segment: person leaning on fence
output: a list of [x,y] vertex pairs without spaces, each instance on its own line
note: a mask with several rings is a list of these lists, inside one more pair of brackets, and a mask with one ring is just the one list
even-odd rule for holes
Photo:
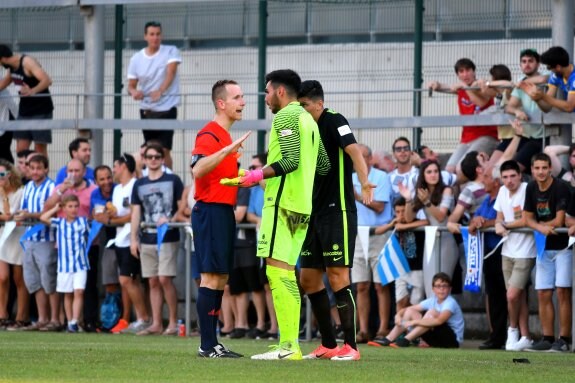
[[[351,282],[356,285],[357,297],[357,306],[359,329],[356,339],[357,343],[366,343],[369,339],[369,317],[371,305],[370,294],[370,289],[372,282],[376,292],[379,323],[375,338],[381,338],[389,332],[389,325],[391,305],[391,293],[389,285],[382,286],[380,276],[377,270],[378,257],[391,233],[377,232],[375,228],[369,237],[369,244],[362,244],[360,240],[356,240],[353,261],[353,266],[351,270]],[[354,191],[358,226],[372,227],[385,225],[392,221],[392,210],[391,187],[388,174],[371,166],[372,158],[371,150],[367,145],[360,144],[361,153],[368,169],[368,181],[376,186],[373,193],[373,200],[369,203],[364,203],[361,193],[361,184],[356,175],[351,175],[354,182]],[[369,247],[363,250],[363,246]]]
[[[14,165],[0,158],[0,221],[5,223],[0,229],[0,237],[4,236],[6,230],[11,230],[10,234],[3,243],[0,253],[0,329],[19,330],[29,325],[29,294],[26,288],[23,277],[23,251],[20,245],[19,240],[25,231],[25,227],[8,228],[7,223],[14,220],[14,215],[20,208],[24,189],[21,182],[20,175]],[[10,285],[10,279],[13,279],[17,294],[17,312],[15,321],[10,320],[10,314],[7,310]]]
[[[543,338],[525,350],[532,351],[550,351],[561,352],[568,351],[571,338],[572,305],[571,301],[572,287],[572,267],[573,257],[572,250],[567,249],[568,237],[566,233],[557,233],[554,229],[564,227],[566,212],[571,216],[575,216],[573,200],[569,187],[564,181],[554,178],[551,174],[551,160],[546,154],[541,153],[533,156],[531,168],[533,179],[527,186],[525,199],[524,212],[528,226],[545,237],[545,245],[543,253],[538,255],[536,262],[536,270],[535,287],[538,297],[539,318],[541,323]],[[555,311],[554,304],[552,299],[554,289],[557,293],[559,320],[559,339],[554,338]]]
[[[161,44],[162,40],[162,27],[159,22],[151,21],[145,24],[144,31],[144,36],[147,46],[138,52],[131,58],[128,68],[128,92],[134,100],[140,101],[140,115],[142,119],[177,119],[177,106],[180,104],[178,66],[182,62],[179,50],[174,46]],[[173,143],[174,130],[146,130],[142,131],[145,140],[157,139],[162,142],[166,167],[172,168],[171,152]]]
[[[154,334],[173,335],[178,334],[177,319],[177,293],[172,279],[177,276],[177,256],[179,247],[180,233],[178,228],[167,228],[162,242],[159,241],[160,231],[164,228],[162,225],[175,222],[175,215],[183,190],[183,183],[177,175],[163,173],[162,168],[164,155],[161,146],[149,145],[144,154],[145,161],[149,171],[149,176],[138,179],[134,184],[131,199],[131,212],[130,252],[132,256],[140,259],[142,268],[142,277],[148,278],[152,315],[152,324],[147,328],[137,333],[137,335],[150,335]],[[164,298],[168,307],[168,326],[164,331],[163,327],[162,309]],[[142,229],[141,222],[147,226]]]
[[[87,217],[79,217],[80,200],[76,194],[68,194],[61,199],[60,203],[45,211],[40,217],[40,221],[46,225],[56,225],[58,254],[57,271],[57,285],[56,292],[64,294],[64,306],[67,322],[67,332],[76,333],[80,331],[78,323],[82,314],[84,303],[84,291],[90,266],[88,260],[86,239],[88,235],[89,229]],[[64,217],[51,218],[61,209]]]
[[[574,65],[571,61],[568,52],[563,48],[559,46],[555,46],[550,48],[541,55],[541,62],[546,65],[548,70],[552,73],[548,81],[548,88],[546,93],[531,82],[523,81],[518,86],[525,92],[536,102],[540,109],[546,113],[551,111],[552,107],[564,112],[571,113],[575,110],[575,74]],[[561,99],[557,98],[557,89],[561,89],[566,99]]]
[[[469,58],[461,58],[455,63],[454,68],[458,79],[457,83],[450,85],[444,85],[437,81],[433,81],[428,84],[429,88],[435,91],[456,94],[460,115],[473,115],[493,105],[493,99],[482,95],[472,100],[468,91],[463,88],[472,86],[476,80],[475,65]],[[467,153],[474,151],[491,153],[497,145],[497,126],[464,126],[459,144],[449,159],[446,168],[447,171],[453,173],[460,169],[460,163]]]
[[[519,87],[515,87],[512,92],[508,102],[505,106],[505,112],[515,116],[515,118],[521,121],[523,130],[515,154],[511,157],[519,163],[521,171],[529,174],[531,169],[530,162],[532,156],[542,151],[544,146],[549,143],[549,133],[545,134],[545,129],[542,123],[530,122],[530,116],[541,112],[539,106]],[[539,71],[540,57],[536,50],[532,49],[525,49],[520,52],[520,67],[523,75],[519,82],[529,82],[536,83],[547,82],[549,75],[542,75]]]
[[230,130],[234,123],[242,119],[242,113],[245,106],[244,94],[238,83],[232,80],[219,80],[212,86],[212,100],[215,110],[214,120],[210,122],[196,135],[195,146],[192,152],[191,169],[195,183],[195,196],[196,202],[192,210],[191,220],[194,237],[194,244],[201,281],[198,291],[197,306],[201,343],[198,352],[199,357],[214,358],[238,358],[243,356],[230,350],[218,342],[217,334],[218,317],[221,309],[223,293],[233,261],[233,248],[236,228],[233,208],[237,198],[237,188],[220,185],[221,178],[233,178],[238,176],[237,160],[238,151],[249,133],[232,142]]
[[[396,348],[407,347],[417,342],[419,337],[431,347],[444,348],[459,348],[463,341],[464,327],[463,314],[459,305],[451,295],[451,279],[446,273],[438,273],[433,276],[432,283],[433,295],[416,305],[399,310],[394,318],[395,325],[391,332],[380,342],[380,346],[390,346]],[[402,339],[401,334],[406,334]]]
[[[4,89],[12,83],[14,84],[20,97],[19,112],[17,118],[19,120],[29,120],[52,119],[54,106],[50,95],[49,86],[53,83],[50,77],[36,60],[30,56],[22,54],[14,54],[8,46],[4,45],[0,45],[0,64],[7,70],[5,76],[0,82],[0,90]],[[51,130],[38,130],[26,131],[23,130],[14,132],[13,136],[17,141],[16,151],[28,149],[33,140],[35,145],[34,150],[47,156],[47,145],[52,142]]]
[[507,293],[509,324],[505,349],[509,351],[521,351],[532,344],[529,332],[529,310],[526,290],[530,281],[531,272],[535,264],[536,250],[533,234],[513,232],[509,230],[525,227],[525,218],[523,211],[527,182],[521,182],[521,173],[519,165],[516,161],[511,160],[503,163],[499,170],[503,184],[497,197],[494,208],[498,212],[495,227],[496,233],[503,236],[507,236],[507,240],[502,246],[502,267]]
[[[59,304],[60,298],[56,291],[57,254],[54,248],[54,238],[52,232],[49,228],[42,228],[39,232],[28,236],[23,242],[25,250],[23,260],[23,269],[24,281],[29,292],[35,296],[38,312],[38,320],[23,330],[42,330],[55,331],[60,329],[59,312]],[[55,186],[53,181],[47,177],[49,164],[48,158],[40,154],[34,154],[29,160],[29,175],[31,179],[26,185],[19,211],[14,215],[14,219],[19,222],[39,219],[45,205]]]
[[[480,113],[483,114],[503,114],[505,106],[508,104],[510,98],[513,85],[511,72],[507,66],[502,64],[492,65],[489,71],[491,77],[490,81],[480,79],[476,81],[475,85],[480,87],[480,90],[468,91],[469,96],[473,95],[472,102],[479,94],[494,99],[494,104]],[[514,135],[512,127],[508,124],[497,126],[499,144],[490,156],[489,165],[491,167],[496,165],[509,145]]]
[[479,153],[472,151],[465,156],[461,163],[461,170],[463,174],[469,181],[461,191],[459,195],[455,208],[448,218],[448,229],[452,232],[459,232],[458,227],[450,225],[461,221],[465,224],[472,218],[475,212],[479,207],[487,196],[483,182],[483,179],[485,175],[484,162]]

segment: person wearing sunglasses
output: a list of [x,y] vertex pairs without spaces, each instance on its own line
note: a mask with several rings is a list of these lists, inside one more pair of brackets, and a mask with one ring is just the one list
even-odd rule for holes
[[[175,46],[162,44],[162,27],[160,23],[155,21],[145,23],[144,36],[147,46],[135,54],[130,61],[127,74],[128,80],[128,92],[133,99],[140,102],[140,115],[142,119],[177,119],[177,107],[180,102],[180,96],[178,67],[182,60],[179,50]],[[143,133],[145,141],[156,139],[161,141],[164,148],[165,163],[167,167],[172,168],[172,159],[171,154],[174,130],[145,130]]]
[[[7,328],[13,330],[19,330],[29,325],[29,314],[28,310],[29,294],[24,283],[22,266],[23,258],[23,252],[19,240],[26,230],[24,227],[18,227],[13,230],[0,247],[0,328]],[[19,174],[13,165],[5,160],[0,159],[0,221],[6,223],[14,220],[14,214],[19,210],[24,189]],[[17,295],[17,314],[14,322],[10,321],[7,309],[10,278],[14,279]],[[4,231],[9,229],[3,225],[0,229],[0,237]]]
[[[181,180],[177,175],[164,173],[162,169],[164,158],[162,147],[158,145],[149,145],[144,153],[146,165],[149,170],[148,176],[138,179],[133,186],[131,201],[132,214],[131,218],[130,251],[132,256],[141,259],[142,278],[148,278],[149,283],[152,314],[152,324],[147,328],[137,333],[137,335],[151,335],[155,334],[174,335],[178,334],[177,319],[177,295],[173,280],[177,274],[177,259],[180,237],[179,228],[169,226],[160,245],[158,246],[159,227],[175,221],[175,215],[178,209],[178,202],[181,198],[184,186]],[[162,309],[164,299],[168,307],[168,327],[164,330],[163,326]],[[141,222],[151,226],[140,227]]]

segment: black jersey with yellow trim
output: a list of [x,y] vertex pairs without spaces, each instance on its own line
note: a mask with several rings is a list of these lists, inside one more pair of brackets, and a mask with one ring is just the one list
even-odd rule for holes
[[346,211],[355,212],[356,210],[352,178],[353,168],[353,163],[350,156],[344,150],[348,145],[357,143],[348,122],[344,116],[330,109],[325,108],[317,122],[322,142],[327,153],[331,166],[329,173],[323,176],[316,174],[314,185],[312,214],[322,214],[337,211]]

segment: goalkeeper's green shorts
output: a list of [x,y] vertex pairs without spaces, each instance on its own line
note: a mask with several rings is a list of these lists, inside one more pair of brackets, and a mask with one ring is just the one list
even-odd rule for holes
[[287,263],[288,265],[295,266],[298,260],[301,250],[308,228],[311,216],[294,212],[275,206],[263,207],[262,218],[258,240],[257,256],[264,258],[271,258],[275,260]]

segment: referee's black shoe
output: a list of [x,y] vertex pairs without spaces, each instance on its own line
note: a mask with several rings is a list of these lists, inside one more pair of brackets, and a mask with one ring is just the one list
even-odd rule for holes
[[198,348],[198,356],[206,358],[239,358],[243,357],[243,355],[232,351],[228,349],[222,344],[218,344],[212,348],[205,350]]

